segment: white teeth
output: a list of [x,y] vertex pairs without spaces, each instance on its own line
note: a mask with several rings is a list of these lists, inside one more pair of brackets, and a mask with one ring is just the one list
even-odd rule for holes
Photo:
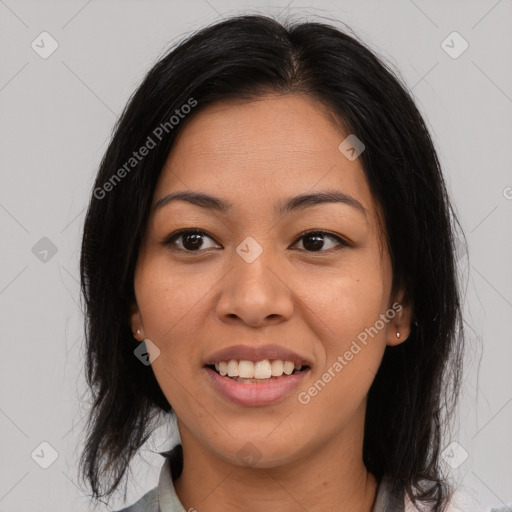
[[220,375],[224,376],[227,375],[228,371],[228,363],[226,362],[221,362],[217,364],[216,363],[216,368],[218,372],[219,370]]
[[284,363],[284,373],[287,375],[291,375],[293,372],[295,368],[294,362],[286,361]]
[[238,363],[238,377],[250,379],[255,377],[254,373],[255,371],[254,364],[252,361],[242,360]]
[[227,375],[230,377],[235,377],[239,376],[238,371],[238,362],[235,360],[230,360],[227,365]]
[[271,365],[269,360],[265,360],[257,362],[254,365],[254,378],[259,379],[267,379],[271,377],[272,376]]
[[244,360],[238,361],[233,359],[228,361],[223,361],[215,364],[215,368],[220,375],[231,377],[238,377],[242,379],[255,379],[264,380],[273,377],[280,377],[284,374],[291,375],[295,370],[299,370],[303,367],[290,361],[274,360],[271,361],[267,359],[255,362]]
[[281,376],[283,373],[283,361],[279,360],[275,360],[271,362],[271,372],[272,376],[277,377]]

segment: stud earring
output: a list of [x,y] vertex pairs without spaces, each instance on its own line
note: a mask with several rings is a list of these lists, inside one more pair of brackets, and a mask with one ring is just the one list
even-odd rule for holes
[[398,338],[400,338],[400,334],[398,331],[396,334],[397,339]]

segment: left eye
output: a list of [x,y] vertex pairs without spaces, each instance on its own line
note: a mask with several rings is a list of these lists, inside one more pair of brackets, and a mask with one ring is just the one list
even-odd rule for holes
[[[302,235],[297,241],[302,241],[303,249],[309,252],[322,252],[326,250],[324,246],[326,238],[336,242],[333,246],[339,245],[347,247],[350,245],[347,242],[338,236],[327,232],[321,231],[312,231]],[[327,247],[328,250],[334,247]]]

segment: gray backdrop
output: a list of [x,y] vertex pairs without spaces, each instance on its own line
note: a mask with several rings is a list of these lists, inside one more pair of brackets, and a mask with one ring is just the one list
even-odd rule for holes
[[[461,254],[460,263],[464,273],[466,324],[468,331],[467,360],[458,431],[445,441],[444,463],[461,489],[461,508],[469,512],[508,505],[512,511],[512,385],[511,381],[512,245],[512,175],[510,162],[512,134],[512,0],[449,1],[403,0],[385,1],[317,1],[314,7],[280,1],[247,3],[222,0],[156,1],[40,1],[0,0],[0,147],[2,179],[0,213],[3,245],[0,278],[1,339],[4,356],[1,360],[0,423],[1,433],[0,512],[83,511],[91,508],[76,474],[86,410],[83,365],[84,358],[78,277],[79,244],[85,210],[95,173],[115,122],[129,96],[158,57],[185,34],[226,15],[244,13],[288,14],[301,20],[310,15],[339,19],[400,71],[431,128],[449,186],[469,242],[469,254]],[[156,484],[163,458],[153,452],[167,448],[173,429],[164,424],[134,464],[128,499],[131,503]]]

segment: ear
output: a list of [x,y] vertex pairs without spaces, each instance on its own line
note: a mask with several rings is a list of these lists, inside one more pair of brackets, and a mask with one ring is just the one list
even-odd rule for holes
[[[396,299],[390,304],[387,315],[390,319],[387,335],[386,344],[390,346],[396,346],[406,341],[410,334],[411,330],[411,325],[413,313],[413,308],[404,291],[400,289],[400,292],[396,295]],[[392,317],[394,311],[394,316]]]
[[144,333],[142,325],[140,313],[137,304],[132,304],[130,311],[130,320],[131,328],[134,338],[140,341],[144,341]]

